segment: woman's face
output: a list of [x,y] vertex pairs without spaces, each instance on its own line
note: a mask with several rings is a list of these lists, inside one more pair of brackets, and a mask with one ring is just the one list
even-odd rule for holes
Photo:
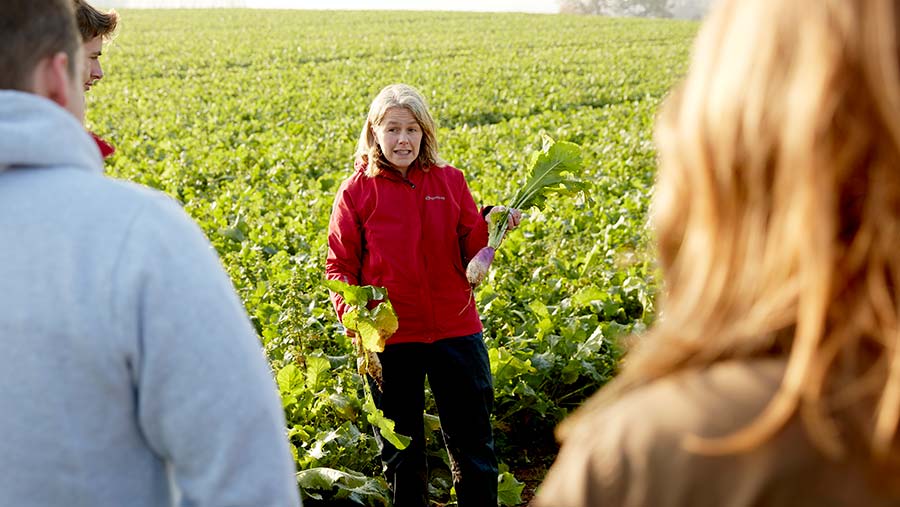
[[388,161],[405,175],[406,171],[418,156],[423,134],[421,128],[414,115],[408,109],[401,107],[392,107],[387,110],[380,124],[373,127],[377,142]]

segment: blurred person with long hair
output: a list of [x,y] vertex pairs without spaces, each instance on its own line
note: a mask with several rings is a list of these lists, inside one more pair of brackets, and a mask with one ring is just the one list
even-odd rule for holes
[[594,506],[863,506],[900,505],[900,448],[896,434],[900,415],[900,34],[900,2],[893,0],[722,0],[714,7],[696,39],[687,77],[662,105],[656,133],[660,164],[652,211],[665,287],[659,321],[629,354],[619,376],[559,427],[562,449],[534,503],[535,507]]

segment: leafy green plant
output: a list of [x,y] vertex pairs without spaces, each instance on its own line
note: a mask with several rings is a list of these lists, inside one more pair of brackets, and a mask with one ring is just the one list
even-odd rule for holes
[[516,479],[514,475],[509,471],[507,465],[501,465],[500,469],[500,473],[498,477],[498,503],[503,506],[514,506],[519,505],[522,501],[522,492],[525,485]]
[[469,263],[466,271],[467,279],[472,286],[478,285],[484,278],[494,258],[495,251],[499,247],[508,227],[509,219],[513,209],[523,210],[532,207],[540,209],[550,195],[571,195],[577,192],[584,192],[589,185],[575,178],[582,170],[581,149],[576,144],[565,142],[556,142],[548,136],[543,135],[543,149],[533,155],[529,177],[502,212],[489,215],[488,229],[489,233],[488,244],[477,253]]
[[302,471],[297,474],[298,483],[304,493],[304,504],[311,506],[315,506],[317,501],[323,501],[327,499],[330,503],[345,501],[353,505],[369,507],[391,507],[390,493],[383,481],[376,480],[361,474],[350,473],[328,468],[313,468]]
[[[325,280],[325,284],[330,290],[339,293],[349,307],[342,316],[342,324],[358,336],[355,342],[359,362],[358,367],[360,375],[369,374],[380,388],[383,382],[380,361],[375,353],[384,351],[385,342],[398,328],[399,324],[385,288],[373,286],[354,286],[338,280]],[[395,422],[385,416],[376,406],[368,383],[364,382],[366,398],[363,408],[367,415],[368,422],[378,428],[382,436],[398,449],[405,449],[409,444],[409,437],[394,432]],[[375,308],[369,309],[370,302],[376,304]]]

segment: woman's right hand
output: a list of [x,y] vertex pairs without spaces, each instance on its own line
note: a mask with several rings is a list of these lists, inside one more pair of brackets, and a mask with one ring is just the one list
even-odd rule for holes
[[[510,208],[509,211],[507,230],[514,230],[520,224],[522,217],[522,212],[515,208]],[[503,213],[507,211],[507,207],[502,205],[493,206],[486,216],[485,219],[489,221],[490,216],[496,213]]]

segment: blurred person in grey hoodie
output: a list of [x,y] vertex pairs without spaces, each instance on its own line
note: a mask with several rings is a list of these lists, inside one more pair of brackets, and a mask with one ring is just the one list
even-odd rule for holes
[[81,124],[83,113],[82,46],[70,0],[5,0],[0,3],[0,342],[0,506],[82,507],[235,506],[300,506],[281,407],[259,344],[234,289],[201,231],[171,199],[140,186],[104,178],[99,150]]

